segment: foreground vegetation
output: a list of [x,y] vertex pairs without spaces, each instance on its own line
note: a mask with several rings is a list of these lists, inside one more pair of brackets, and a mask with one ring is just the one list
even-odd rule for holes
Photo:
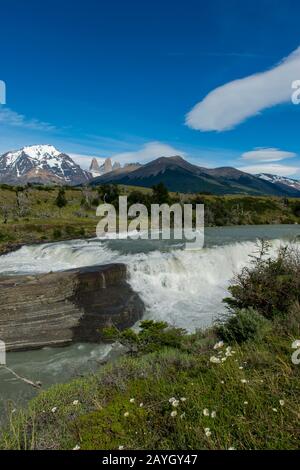
[[291,361],[292,344],[300,335],[300,301],[300,254],[283,248],[275,260],[268,259],[264,245],[251,267],[242,271],[230,287],[232,297],[226,300],[229,308],[227,316],[216,323],[210,330],[189,335],[180,329],[168,327],[165,323],[143,322],[139,333],[128,330],[119,333],[114,327],[106,331],[107,339],[120,341],[128,353],[121,358],[101,368],[97,373],[63,385],[57,385],[37,396],[24,411],[10,410],[8,427],[1,432],[0,448],[7,449],[188,449],[298,449],[300,435],[299,420],[300,366]]
[[24,187],[17,187],[2,185],[0,189],[0,254],[9,251],[20,244],[33,243],[90,237],[95,236],[97,222],[96,208],[104,199],[117,207],[119,195],[128,195],[128,204],[143,203],[149,208],[152,203],[176,202],[187,203],[205,203],[205,222],[207,226],[237,225],[252,224],[291,224],[300,222],[300,201],[296,199],[269,197],[235,196],[189,195],[174,193],[169,193],[163,185],[158,185],[153,189],[108,185],[103,185],[99,187],[67,188],[28,185]]

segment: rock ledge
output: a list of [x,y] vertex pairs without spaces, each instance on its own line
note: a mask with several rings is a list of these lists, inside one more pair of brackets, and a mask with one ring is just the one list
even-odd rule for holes
[[15,351],[41,348],[45,346],[53,346],[64,345],[74,342],[100,342],[102,329],[113,324],[121,329],[131,326],[142,317],[144,306],[142,301],[126,281],[126,266],[122,264],[110,264],[39,275],[14,276],[0,277],[0,339],[6,343],[7,351]]

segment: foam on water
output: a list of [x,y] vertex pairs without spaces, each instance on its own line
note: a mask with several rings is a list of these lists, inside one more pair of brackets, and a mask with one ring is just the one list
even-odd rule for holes
[[[135,291],[139,292],[147,307],[146,317],[158,320],[163,320],[191,331],[209,324],[218,316],[226,311],[222,299],[228,295],[228,288],[230,281],[242,268],[250,263],[249,255],[254,254],[257,250],[257,245],[253,242],[245,242],[205,249],[195,252],[178,250],[171,253],[154,252],[146,256],[142,255],[128,262],[130,276],[129,281]],[[278,240],[271,243],[270,255],[275,254],[282,242]]]
[[[228,295],[227,289],[230,281],[234,275],[250,262],[249,256],[257,251],[256,241],[243,242],[205,248],[197,251],[192,251],[181,249],[174,249],[165,252],[159,251],[143,252],[133,254],[110,249],[107,244],[98,240],[89,241],[75,241],[24,247],[18,251],[0,258],[0,272],[9,274],[16,273],[37,273],[69,269],[82,266],[99,265],[107,263],[122,262],[128,266],[128,279],[133,289],[139,293],[146,306],[146,317],[158,320],[163,320],[191,331],[207,325],[220,314],[224,313],[225,307],[221,300]],[[281,244],[280,240],[272,240],[270,254],[274,254]]]

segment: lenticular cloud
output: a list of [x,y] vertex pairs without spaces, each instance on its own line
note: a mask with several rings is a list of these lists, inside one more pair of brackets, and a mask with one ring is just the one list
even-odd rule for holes
[[203,100],[196,104],[186,116],[186,124],[191,128],[203,131],[225,131],[231,129],[252,116],[259,114],[263,110],[284,103],[291,101],[291,97],[293,92],[291,83],[300,78],[300,46],[295,51],[270,70],[230,82],[210,92]]

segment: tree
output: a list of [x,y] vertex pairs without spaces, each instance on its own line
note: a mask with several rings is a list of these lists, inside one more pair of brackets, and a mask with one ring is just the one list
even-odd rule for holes
[[67,200],[65,196],[65,190],[64,188],[60,188],[56,199],[56,203],[57,207],[61,208],[67,205]]
[[82,206],[87,210],[91,209],[92,204],[93,194],[91,188],[87,187],[83,187],[82,189],[82,193],[81,206]]
[[101,199],[102,203],[108,203],[113,205],[116,207],[118,206],[120,193],[118,186],[115,184],[102,184],[104,185],[100,185],[98,189],[98,193]]
[[161,182],[156,185],[152,186],[152,192],[153,190],[152,197],[152,202],[155,203],[160,204],[167,203],[167,205],[170,201],[169,193],[167,187]]
[[28,214],[29,210],[28,208],[29,204],[26,188],[22,187],[17,187],[16,190],[16,201],[17,213],[18,217],[23,217]]

